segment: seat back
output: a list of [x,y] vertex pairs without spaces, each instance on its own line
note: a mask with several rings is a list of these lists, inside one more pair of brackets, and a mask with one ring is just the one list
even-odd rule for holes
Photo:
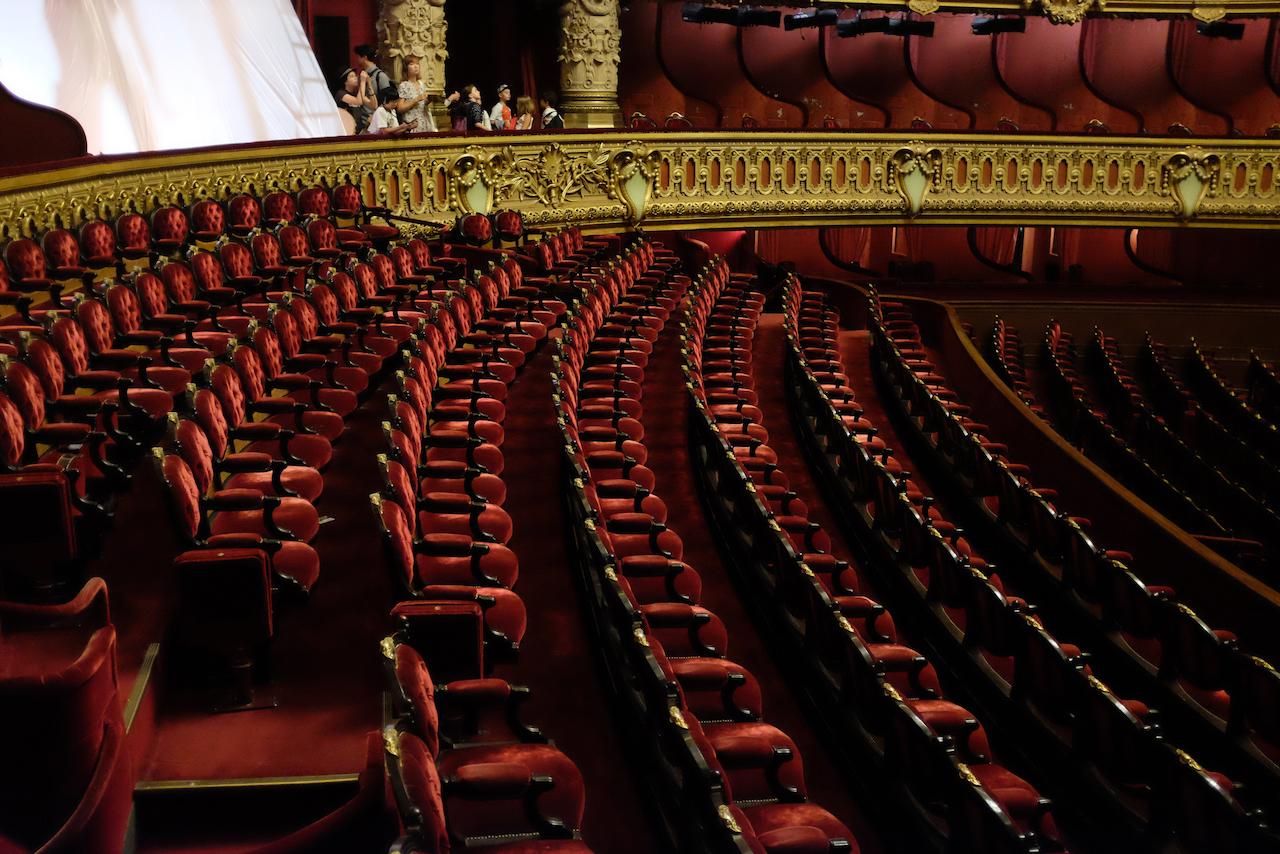
[[157,248],[177,248],[186,242],[190,230],[190,226],[187,214],[180,208],[173,206],[163,206],[154,210],[151,216],[151,234]]
[[79,242],[83,259],[89,266],[105,266],[114,264],[117,258],[116,251],[116,234],[108,223],[100,220],[91,220],[82,225],[79,234]]
[[227,205],[227,220],[230,231],[235,234],[246,234],[259,227],[261,220],[261,205],[255,197],[247,194],[241,194],[232,198]]
[[360,213],[363,204],[359,188],[351,184],[342,184],[334,188],[332,195],[332,207],[334,215],[345,217],[353,217]]
[[267,195],[263,200],[263,221],[270,227],[275,227],[281,224],[292,222],[297,214],[297,203],[291,194],[280,191],[275,191]]
[[191,208],[190,215],[191,225],[197,237],[206,240],[218,239],[225,231],[226,223],[226,212],[221,204],[217,201],[206,199],[195,203]]
[[188,646],[216,654],[235,654],[269,641],[273,635],[272,586],[270,558],[265,551],[249,548],[195,549],[181,554],[173,562],[178,577],[180,596],[177,624],[183,642]]
[[121,215],[116,222],[116,231],[119,250],[131,255],[136,254],[145,255],[151,250],[151,230],[146,218],[140,214],[131,212]]

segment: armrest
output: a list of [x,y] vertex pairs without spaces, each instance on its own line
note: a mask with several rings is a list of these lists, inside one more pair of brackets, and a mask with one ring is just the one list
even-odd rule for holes
[[231,434],[234,438],[248,440],[260,440],[277,438],[285,430],[280,425],[269,422],[246,422],[231,428]]
[[459,680],[436,686],[435,697],[438,705],[454,704],[471,708],[496,704],[505,704],[512,696],[512,686],[504,680],[495,678]]
[[120,763],[130,761],[125,752],[125,735],[123,725],[117,721],[109,721],[104,725],[105,732],[95,766],[87,787],[75,809],[53,836],[39,850],[43,852],[55,852],[80,850],[85,841],[85,829],[91,825],[101,823],[101,808],[105,801],[113,807],[119,806],[114,800],[131,796],[128,791],[113,795],[112,789],[130,786],[129,775],[117,769]]
[[106,390],[118,387],[123,380],[117,371],[91,370],[82,372],[70,379],[73,384],[79,387],[90,388],[98,390]]
[[[269,498],[256,490],[248,489],[230,489],[216,492],[205,500],[206,505],[211,509],[219,511],[243,511],[261,509],[270,506]],[[278,497],[273,503],[278,506],[279,502]]]
[[242,452],[227,455],[221,460],[216,463],[217,467],[226,472],[231,474],[261,472],[270,470],[274,459],[268,454],[260,452]]
[[509,799],[521,796],[533,786],[536,780],[545,782],[546,788],[550,788],[551,781],[549,777],[541,778],[531,774],[527,768],[518,763],[477,763],[461,766],[455,775],[442,780],[443,795],[473,800],[486,799]]
[[88,580],[74,598],[64,603],[52,605],[21,603],[0,600],[0,619],[4,620],[7,628],[13,628],[15,622],[20,623],[30,622],[41,627],[48,627],[65,622],[75,622],[90,616],[89,627],[102,627],[111,624],[106,584],[101,577],[93,577]]
[[136,351],[116,349],[101,350],[92,356],[92,361],[104,365],[113,370],[118,370],[146,363],[150,361],[145,355]]
[[75,423],[64,422],[60,423],[45,423],[33,435],[38,442],[61,447],[85,442],[92,432],[92,426],[86,423]]

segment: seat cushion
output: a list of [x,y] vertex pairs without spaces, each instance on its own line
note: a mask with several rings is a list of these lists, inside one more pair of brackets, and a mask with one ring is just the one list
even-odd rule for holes
[[[313,539],[319,531],[319,516],[314,506],[302,498],[282,498],[279,506],[273,511],[272,518],[275,525],[284,531],[291,532],[295,538],[307,542]],[[267,530],[264,510],[235,511],[219,511],[212,516],[211,529],[214,534],[251,533],[270,538],[276,538],[275,534]]]

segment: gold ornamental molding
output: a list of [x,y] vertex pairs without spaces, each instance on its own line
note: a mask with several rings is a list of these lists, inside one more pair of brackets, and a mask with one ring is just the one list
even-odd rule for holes
[[[981,0],[838,0],[822,0],[822,6],[873,10],[906,11],[928,14],[938,11],[956,13],[1017,13],[1029,16],[1042,15],[1056,24],[1076,24],[1088,16],[1125,17],[1158,17],[1167,18],[1190,17],[1198,21],[1211,22],[1224,18],[1254,17],[1280,14],[1280,0],[1225,0],[1207,3],[1194,0]],[[796,0],[714,0],[723,5],[751,4],[755,6],[802,7]]]
[[52,227],[76,227],[89,218],[111,219],[126,211],[148,212],[160,206],[322,184],[350,183],[360,187],[366,202],[421,220],[450,222],[461,213],[516,209],[534,230],[574,225],[601,232],[636,225],[647,230],[850,224],[1032,224],[1268,228],[1280,227],[1280,142],[1267,140],[989,134],[915,134],[795,131],[604,132],[308,142],[96,160],[80,165],[0,178],[0,238],[39,234]]

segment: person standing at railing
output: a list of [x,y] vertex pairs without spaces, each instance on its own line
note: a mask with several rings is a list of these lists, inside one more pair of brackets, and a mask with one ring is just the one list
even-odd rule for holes
[[368,84],[368,77],[363,71],[359,72],[351,68],[345,68],[335,81],[334,97],[338,106],[349,114],[354,122],[354,133],[361,133],[367,128],[371,115],[377,107],[377,102]]
[[535,104],[531,97],[522,95],[517,99],[516,106],[515,130],[530,130],[534,127],[535,117]]
[[543,93],[540,101],[540,105],[542,109],[542,129],[564,129],[565,125],[562,117],[554,106],[556,98],[555,94],[548,90]]
[[[409,57],[405,67],[406,79],[399,84],[400,107],[401,117],[404,122],[413,126],[414,132],[437,132],[438,128],[434,117],[428,106],[433,100],[426,83],[421,78],[419,57]],[[451,111],[453,106],[460,98],[460,93],[455,91],[444,98],[444,103]]]
[[490,114],[483,109],[480,90],[473,83],[462,88],[461,99],[455,104],[452,112],[455,130],[492,130]]
[[376,102],[381,104],[383,100],[382,92],[389,92],[386,101],[395,101],[398,97],[397,90],[387,73],[378,67],[376,63],[377,56],[376,51],[371,45],[363,44],[355,47],[354,52],[356,59],[356,68],[361,69],[366,76]]
[[490,122],[492,130],[516,130],[516,119],[511,110],[510,105],[512,94],[509,84],[503,83],[498,86],[498,100],[489,113]]

